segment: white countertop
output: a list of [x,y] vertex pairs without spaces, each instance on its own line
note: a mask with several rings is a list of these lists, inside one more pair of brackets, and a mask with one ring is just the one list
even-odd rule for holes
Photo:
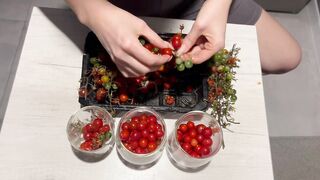
[[[262,81],[257,41],[255,26],[234,25],[228,24],[226,38],[226,48],[230,49],[235,42],[241,49],[239,57],[241,61],[237,76],[238,80],[235,85],[237,90],[238,98],[236,105],[237,110],[233,117],[242,124],[230,126],[234,133],[224,131],[226,149],[222,150],[213,158],[211,163],[203,170],[193,173],[181,171],[171,164],[165,151],[157,163],[149,169],[143,170],[137,170],[129,168],[122,163],[117,155],[115,147],[109,156],[98,162],[90,163],[80,160],[73,152],[68,142],[65,130],[67,122],[71,114],[79,108],[77,91],[81,74],[82,52],[78,47],[82,47],[87,30],[79,25],[79,24],[70,11],[64,10],[44,9],[34,8],[32,14],[22,53],[0,135],[0,180],[7,180],[82,180],[93,179],[97,180],[116,179],[144,179],[148,180],[157,179],[177,180],[198,179],[204,180],[208,179],[269,180],[273,179],[273,174]],[[172,20],[166,30],[174,29],[180,24]],[[169,132],[173,128],[174,120],[166,119]],[[187,32],[192,22],[186,20],[185,24]]]

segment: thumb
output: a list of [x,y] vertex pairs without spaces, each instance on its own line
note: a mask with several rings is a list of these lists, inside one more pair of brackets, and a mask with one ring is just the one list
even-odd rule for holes
[[185,53],[189,51],[194,45],[199,37],[201,36],[201,33],[194,25],[191,30],[183,40],[182,44],[178,51],[177,50],[177,55],[180,56]]

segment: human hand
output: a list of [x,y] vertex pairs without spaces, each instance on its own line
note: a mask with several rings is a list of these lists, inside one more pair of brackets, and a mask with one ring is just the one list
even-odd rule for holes
[[225,36],[226,26],[229,10],[232,0],[206,0],[203,5],[190,32],[184,39],[181,47],[177,53],[178,56],[182,55],[182,57],[192,58],[193,63],[199,64],[207,60],[215,53],[224,47],[225,41]]
[[169,61],[171,57],[167,55],[162,56],[156,55],[147,50],[139,43],[138,37],[142,36],[147,39],[150,43],[160,48],[166,48],[170,47],[169,43],[164,41],[142,20],[108,2],[105,2],[94,8],[90,15],[86,20],[86,25],[95,32],[96,35],[104,47],[108,52],[121,73],[126,77],[136,77],[158,69],[163,64]]

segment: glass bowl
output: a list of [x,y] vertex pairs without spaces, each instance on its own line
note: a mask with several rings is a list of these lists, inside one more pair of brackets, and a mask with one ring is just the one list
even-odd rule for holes
[[[97,156],[106,154],[106,153],[111,151],[113,146],[115,142],[114,133],[114,121],[112,117],[108,112],[108,111],[103,108],[96,106],[87,106],[82,108],[73,114],[70,118],[67,125],[67,130],[66,128],[68,139],[74,151],[75,150],[78,152],[83,153],[86,155],[97,155]],[[97,133],[98,133],[96,137],[93,136],[94,132],[93,131],[89,132],[90,136],[90,140],[87,137],[87,141],[93,141],[91,143],[95,144],[95,148],[89,150],[85,150],[79,146],[84,142],[85,142],[83,130],[86,125],[93,122],[96,118],[102,119],[103,125],[109,126],[109,131],[105,132],[106,131],[100,131],[100,128],[96,128]],[[98,125],[94,127],[102,127]]]
[[[192,111],[183,115],[176,121],[175,126],[173,132],[169,135],[168,141],[167,152],[170,160],[177,166],[182,169],[197,169],[203,167],[210,162],[213,156],[220,150],[222,143],[223,138],[222,136],[222,132],[221,128],[216,120],[210,115],[204,112],[200,111]],[[203,146],[203,140],[201,144],[197,139],[199,137],[197,136],[190,139],[196,139],[195,144],[191,145],[193,141],[185,140],[183,134],[180,138],[181,146],[178,140],[177,130],[181,131],[180,130],[181,124],[187,124],[188,120],[194,123],[194,126],[201,124],[205,125],[206,127],[210,127],[213,133],[210,137],[212,141],[212,144],[206,147],[210,148],[210,153],[205,155],[201,154],[201,149],[199,148],[199,150],[201,157],[194,152],[198,143],[199,147]],[[190,142],[189,148],[189,153],[183,147],[184,142]],[[185,132],[189,135],[190,133],[189,129]],[[198,132],[197,127],[195,127],[197,133]],[[196,154],[191,156],[192,152]]]
[[[129,111],[125,114],[121,118],[117,128],[116,145],[117,150],[122,159],[129,163],[131,165],[146,167],[153,164],[160,158],[162,154],[167,140],[166,135],[166,126],[164,121],[162,117],[156,112],[150,108],[144,107],[139,107]],[[138,117],[140,123],[143,115],[156,117],[156,121],[162,128],[162,135],[156,141],[157,146],[152,150],[148,152],[150,142],[156,142],[149,139],[149,136],[144,136],[142,132],[144,130],[143,128],[139,129],[139,128],[134,132],[140,132],[139,136],[139,140],[135,139],[131,135],[134,131],[131,124],[128,130],[130,134],[130,137],[124,140],[124,136],[121,134],[124,128],[124,123],[126,124],[132,122],[134,118]],[[140,148],[140,140],[141,140],[143,136],[146,140],[147,138],[148,144],[147,148]],[[147,124],[145,128],[149,134],[155,134],[155,131],[149,131],[150,124]],[[139,142],[138,146],[133,146],[134,141]],[[136,148],[139,148],[139,152],[138,153]]]

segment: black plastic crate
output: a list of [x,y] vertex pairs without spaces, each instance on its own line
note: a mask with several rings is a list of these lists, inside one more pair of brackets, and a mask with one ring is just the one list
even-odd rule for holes
[[[207,84],[206,80],[208,76],[208,72],[203,70],[208,68],[205,63],[200,65],[194,65],[193,68],[186,70],[182,72],[177,72],[173,75],[177,78],[178,83],[175,87],[169,90],[162,90],[161,86],[159,86],[160,91],[154,96],[148,96],[144,97],[139,95],[141,99],[133,104],[128,103],[124,104],[112,104],[112,109],[120,111],[126,111],[136,107],[143,106],[151,107],[158,111],[177,112],[182,113],[187,112],[193,110],[205,110],[209,104],[205,100],[207,96]],[[103,52],[107,54],[97,38],[91,31],[87,36],[86,39],[83,58],[82,69],[82,77],[86,77],[87,73],[93,66],[90,62],[90,57],[96,57],[99,53]],[[79,101],[82,106],[95,105],[107,108],[111,108],[110,103],[107,98],[105,102],[100,103],[96,101],[95,96],[95,92],[91,92],[86,98],[79,97]],[[175,97],[175,103],[170,105],[165,103],[165,99],[168,95]],[[189,84],[194,85],[191,93],[184,92],[184,88]],[[160,34],[160,38],[161,37],[166,40],[173,36],[173,34]],[[110,63],[105,66],[111,66],[115,67],[114,63]],[[84,86],[84,82],[81,81],[80,87]],[[88,79],[88,81],[92,81],[92,79]]]

